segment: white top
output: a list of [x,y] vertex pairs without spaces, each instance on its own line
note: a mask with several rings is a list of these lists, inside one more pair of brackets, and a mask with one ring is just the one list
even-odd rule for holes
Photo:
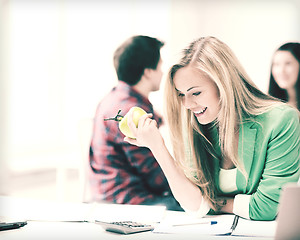
[[219,186],[220,190],[224,193],[229,193],[233,192],[237,190],[236,181],[237,168],[229,169],[222,169],[221,167],[219,174]]
[[[227,170],[221,168],[219,174],[219,184],[220,190],[224,193],[229,193],[233,192],[237,190],[236,179],[237,172],[237,168]],[[234,198],[233,209],[233,213],[247,219],[250,219],[249,214],[249,204],[251,195],[241,194],[237,194]],[[185,211],[197,217],[203,217],[209,212],[210,208],[208,203],[202,198],[201,204],[198,210],[194,212],[189,211],[185,209]]]

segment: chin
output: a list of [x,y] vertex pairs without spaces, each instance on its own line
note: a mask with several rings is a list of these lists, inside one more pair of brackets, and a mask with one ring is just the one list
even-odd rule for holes
[[282,89],[287,90],[287,89],[292,87],[290,84],[286,83],[282,83],[277,85]]
[[199,123],[199,124],[204,125],[205,125],[209,124],[213,122],[213,120],[205,120],[201,119],[201,120],[197,118],[197,119]]
[[160,90],[160,87],[154,87],[152,90],[152,92],[156,92]]
[[217,121],[217,117],[211,118],[206,118],[204,119],[200,117],[201,118],[197,118],[197,120],[199,123],[199,124],[203,125],[207,125]]

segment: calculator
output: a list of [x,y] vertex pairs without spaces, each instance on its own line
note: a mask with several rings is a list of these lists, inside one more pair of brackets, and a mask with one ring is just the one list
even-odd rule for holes
[[110,222],[106,222],[95,220],[96,225],[97,224],[100,224],[106,231],[123,234],[130,234],[135,233],[148,231],[152,231],[154,228],[152,225],[141,223],[136,222],[132,221],[126,221]]

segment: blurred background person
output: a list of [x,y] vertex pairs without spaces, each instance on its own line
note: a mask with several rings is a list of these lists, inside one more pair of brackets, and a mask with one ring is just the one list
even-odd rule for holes
[[125,136],[121,133],[118,127],[118,122],[104,120],[116,116],[119,110],[121,110],[120,114],[124,116],[133,106],[137,106],[152,114],[155,120],[161,125],[162,119],[154,110],[152,105],[148,98],[150,93],[159,90],[162,77],[162,61],[160,51],[165,43],[157,39],[147,36],[138,35],[130,38],[118,47],[114,54],[114,66],[119,80],[117,85],[102,99],[97,108],[94,120],[94,124],[92,140],[90,148],[90,158],[91,176],[90,174],[92,196],[93,200],[97,200],[122,204],[134,204],[163,205],[172,210],[181,210],[181,208],[172,195],[167,181],[160,167],[151,152],[148,148],[139,148],[123,141]]
[[271,73],[269,85],[269,94],[286,102],[290,104],[300,110],[300,82],[299,78],[300,74],[299,70],[300,60],[300,42],[288,42],[279,47],[275,52],[273,57],[271,69]]

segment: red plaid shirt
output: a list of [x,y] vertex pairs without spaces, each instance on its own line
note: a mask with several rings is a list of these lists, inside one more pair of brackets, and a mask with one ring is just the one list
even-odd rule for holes
[[121,115],[125,115],[131,107],[136,106],[143,108],[148,113],[152,113],[159,126],[162,121],[158,114],[153,112],[153,107],[149,100],[141,95],[125,82],[119,81],[118,85],[107,94],[97,107],[94,123],[93,135],[90,150],[90,159],[91,173],[90,177],[93,187],[92,191],[95,199],[116,203],[136,204],[140,204],[151,201],[157,201],[157,199],[170,193],[169,185],[159,165],[149,149],[144,147],[137,147],[124,141],[124,135],[120,132],[117,121],[104,121],[105,118],[115,117],[119,109],[121,109]]

